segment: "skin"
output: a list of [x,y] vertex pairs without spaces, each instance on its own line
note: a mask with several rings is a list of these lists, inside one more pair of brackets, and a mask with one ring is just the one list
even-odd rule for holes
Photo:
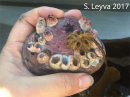
[[[93,79],[90,75],[83,73],[75,73],[77,74],[69,73],[61,73],[48,75],[42,76],[35,76],[28,71],[26,67],[23,66],[21,52],[22,54],[22,47],[25,40],[31,33],[35,31],[35,27],[37,22],[38,17],[42,17],[46,18],[49,14],[53,14],[56,18],[67,17],[74,17],[79,19],[83,16],[82,15],[80,11],[75,9],[64,13],[63,11],[55,8],[49,7],[39,7],[22,14],[12,29],[9,36],[7,41],[0,55],[0,97],[62,97],[69,96],[73,94],[78,93],[90,87],[93,83]],[[7,92],[8,96],[5,96]]]

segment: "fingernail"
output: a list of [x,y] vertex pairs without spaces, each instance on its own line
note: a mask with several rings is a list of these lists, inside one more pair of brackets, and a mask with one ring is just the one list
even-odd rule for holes
[[88,88],[93,85],[94,81],[93,77],[89,75],[83,75],[79,77],[79,88],[84,89],[84,88]]

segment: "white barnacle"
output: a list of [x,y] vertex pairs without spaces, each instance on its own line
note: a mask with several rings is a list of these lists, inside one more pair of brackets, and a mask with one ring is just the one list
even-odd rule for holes
[[88,58],[84,57],[80,59],[80,64],[82,68],[89,68],[91,66],[90,61]]
[[37,23],[39,23],[43,25],[44,26],[46,26],[46,22],[44,18],[43,17],[39,17],[39,20],[38,18]]
[[27,49],[31,52],[35,52],[34,47],[35,42],[30,42],[27,47]]
[[79,50],[74,50],[74,55],[78,58],[80,59],[86,56],[86,55],[85,51],[81,50],[77,49]]
[[37,23],[36,28],[36,32],[39,34],[43,33],[43,31],[44,33],[46,29],[47,28],[40,23]]
[[82,24],[85,20],[86,22],[87,18],[83,16],[78,22],[80,23],[78,24]]
[[95,29],[91,29],[90,33],[92,34],[94,38],[96,38],[98,33]]
[[80,28],[84,31],[90,31],[91,29],[91,23],[88,21],[84,21],[81,25],[80,23]]
[[57,18],[56,18],[52,15],[48,15],[48,16],[46,20],[47,22],[47,26],[51,27],[56,25],[58,22]]
[[39,37],[38,40],[38,42],[44,45],[45,45],[46,41],[45,38],[41,37]]
[[61,69],[62,59],[62,55],[60,54],[56,54],[51,57],[49,62],[51,67],[54,69]]
[[69,55],[70,61],[70,65],[69,70],[74,71],[78,69],[79,69],[80,65],[78,58],[72,55]]
[[96,54],[93,52],[88,52],[87,55],[88,59],[89,57],[90,63],[92,66],[97,66],[97,65],[99,62],[100,58],[98,58]]
[[46,27],[46,23],[45,19],[40,17],[37,21],[36,28],[36,32],[39,34],[43,33],[44,31],[45,33]]
[[97,48],[96,50],[95,48],[95,52],[99,57],[103,58],[103,56],[100,50]]

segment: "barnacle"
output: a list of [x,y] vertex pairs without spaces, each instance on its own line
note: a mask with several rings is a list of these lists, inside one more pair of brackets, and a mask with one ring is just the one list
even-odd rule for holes
[[73,48],[75,49],[73,50],[78,50],[79,49],[84,51],[87,52],[90,48],[92,44],[91,38],[93,38],[93,35],[90,33],[83,31],[78,31],[74,33],[70,33],[67,37],[67,39],[66,44],[68,49],[72,47]]

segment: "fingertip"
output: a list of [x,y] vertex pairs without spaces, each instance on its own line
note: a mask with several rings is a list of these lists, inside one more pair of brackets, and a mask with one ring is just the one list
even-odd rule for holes
[[35,27],[37,22],[37,20],[40,16],[41,17],[47,18],[48,15],[53,15],[57,18],[60,18],[64,16],[64,12],[61,10],[53,7],[43,6],[41,7],[39,7],[31,10],[25,13],[24,14],[24,20],[31,25]]
[[45,18],[47,18],[47,16],[51,14],[55,16],[56,18],[60,18],[64,16],[64,11],[60,9],[52,7],[44,6],[40,7],[39,7],[37,11],[38,11],[39,15]]
[[80,10],[76,9],[71,9],[73,10],[70,10],[66,12],[65,11],[64,17],[74,17],[80,19],[82,16],[82,14]]
[[[59,87],[60,86],[62,86],[62,84],[66,87],[62,87],[62,89],[63,89],[65,94],[61,95],[64,96],[69,96],[83,91],[84,90],[88,89],[89,87],[93,85],[94,81],[93,77],[91,75],[84,73],[75,73],[77,74],[69,73],[65,74],[67,73],[60,73],[58,74],[60,79],[58,83],[60,83]],[[65,91],[66,88],[67,91]]]
[[84,89],[84,88],[88,88],[93,85],[94,81],[92,76],[88,75],[83,75],[79,77],[79,88]]

